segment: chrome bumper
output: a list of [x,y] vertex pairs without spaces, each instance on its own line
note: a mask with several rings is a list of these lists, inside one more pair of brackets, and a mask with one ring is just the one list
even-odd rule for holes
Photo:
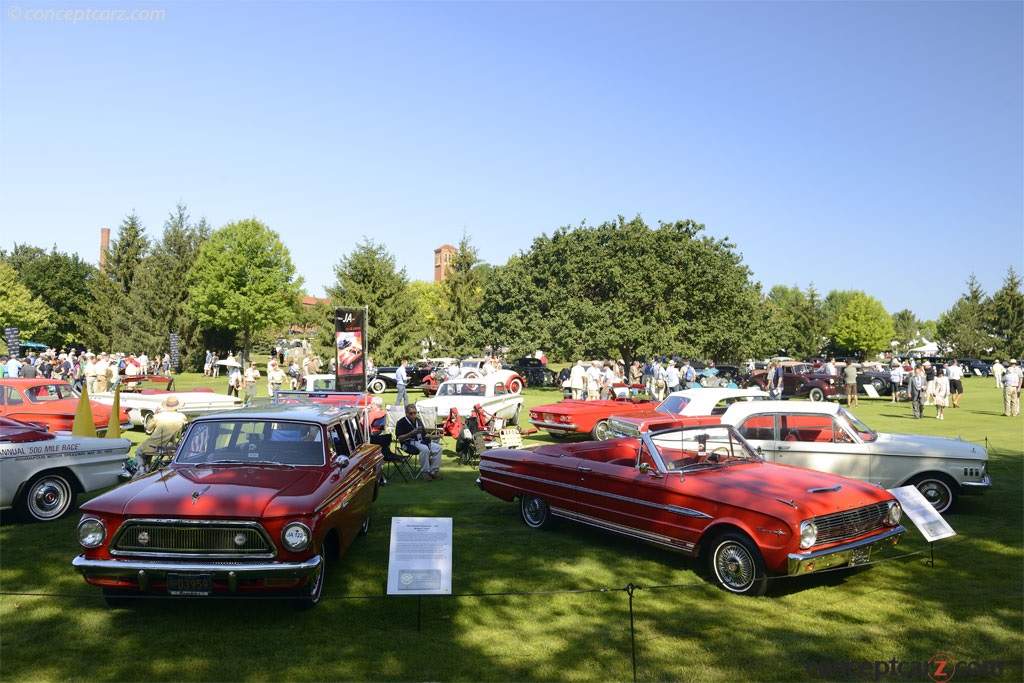
[[986,474],[981,482],[963,482],[960,484],[965,494],[981,494],[991,487],[989,476]]
[[[906,529],[902,526],[898,526],[881,534],[865,539],[819,551],[806,553],[792,553],[788,555],[788,575],[794,576],[838,566],[859,564],[868,562],[867,556],[884,545],[895,545]],[[858,561],[859,556],[865,556],[864,561]]]
[[209,574],[213,581],[227,582],[230,592],[236,592],[239,581],[273,579],[299,579],[315,577],[322,570],[323,564],[320,554],[302,562],[251,563],[158,561],[154,560],[91,560],[81,554],[72,560],[73,567],[87,579],[116,579],[130,583],[137,583],[140,591],[147,591],[152,582],[158,583],[165,582],[168,573]]
[[530,420],[531,424],[540,429],[551,431],[568,432],[574,432],[578,430],[578,425],[576,424],[557,423],[551,422]]

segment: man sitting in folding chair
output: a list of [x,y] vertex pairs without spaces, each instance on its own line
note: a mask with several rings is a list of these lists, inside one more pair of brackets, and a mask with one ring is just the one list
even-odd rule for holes
[[[370,415],[371,430],[370,441],[381,445],[384,458],[384,466],[382,472],[382,482],[386,485],[397,473],[405,482],[416,477],[411,465],[411,455],[399,449],[391,450],[396,424],[403,419],[404,412],[402,404],[384,407],[381,397],[374,397],[371,402]],[[380,414],[384,414],[384,425],[379,430]],[[379,407],[384,409],[378,412]]]
[[395,430],[395,436],[401,444],[404,451],[411,454],[419,453],[421,461],[420,478],[429,481],[443,478],[439,472],[442,450],[442,446],[429,435],[422,422],[418,417],[416,405],[405,405],[405,417],[398,421]]

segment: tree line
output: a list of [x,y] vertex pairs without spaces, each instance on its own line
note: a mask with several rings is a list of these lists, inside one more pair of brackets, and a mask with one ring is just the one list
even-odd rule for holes
[[634,358],[669,354],[724,363],[781,354],[804,358],[825,354],[873,356],[886,351],[904,352],[923,336],[961,357],[1013,356],[1024,352],[1024,298],[1019,277],[1011,266],[999,291],[986,296],[972,273],[965,293],[935,321],[921,321],[908,309],[889,315],[879,301],[859,290],[832,291],[822,298],[811,284],[806,290],[776,284],[765,294],[731,241],[707,236],[704,225],[686,220],[647,226],[640,217],[563,227],[535,239],[529,248],[496,267],[482,262],[469,237],[463,235],[445,280],[435,283],[411,281],[385,246],[365,237],[337,261],[326,305],[302,306],[303,284],[279,235],[256,219],[239,220],[213,231],[203,218],[194,223],[181,203],[167,216],[160,239],[150,240],[134,212],[125,217],[99,268],[58,250],[16,244],[10,253],[0,249],[0,322],[21,328],[21,337],[59,347],[76,345],[97,350],[156,353],[167,351],[170,333],[178,333],[184,370],[200,370],[206,349],[244,349],[269,345],[291,327],[319,330],[314,346],[327,358],[333,350],[333,306],[367,307],[367,349],[379,365],[427,355],[464,356],[489,348],[517,356],[543,348],[551,359]]

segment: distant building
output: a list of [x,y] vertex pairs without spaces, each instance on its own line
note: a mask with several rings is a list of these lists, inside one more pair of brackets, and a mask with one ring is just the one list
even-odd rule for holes
[[434,250],[434,281],[439,282],[445,280],[448,270],[457,253],[457,249],[450,245],[446,244]]

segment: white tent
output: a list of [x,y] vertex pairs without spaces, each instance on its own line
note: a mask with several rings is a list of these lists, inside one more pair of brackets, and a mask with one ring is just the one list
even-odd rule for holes
[[939,353],[939,348],[937,344],[922,338],[923,343],[920,346],[910,349],[910,353],[919,353],[925,355],[935,355]]

